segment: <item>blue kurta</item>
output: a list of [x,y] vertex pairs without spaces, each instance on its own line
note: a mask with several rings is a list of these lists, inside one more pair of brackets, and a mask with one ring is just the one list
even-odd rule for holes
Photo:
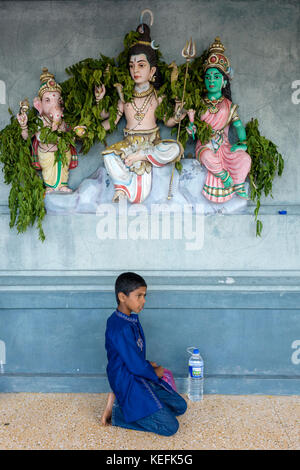
[[122,409],[126,421],[131,422],[146,417],[162,408],[163,406],[150,385],[151,382],[157,383],[171,393],[173,393],[172,388],[164,381],[157,377],[151,364],[146,360],[145,343],[144,333],[137,314],[126,315],[117,310],[107,319],[107,324],[105,338],[105,344],[108,359],[107,374],[111,389],[114,393]]

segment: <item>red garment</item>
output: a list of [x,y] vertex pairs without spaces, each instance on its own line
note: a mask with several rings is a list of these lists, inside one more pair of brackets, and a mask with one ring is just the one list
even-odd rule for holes
[[[38,146],[39,142],[36,136],[37,135],[34,135],[31,142],[31,153],[32,159],[31,163],[33,167],[37,170],[41,170],[42,169],[38,159]],[[78,165],[78,157],[77,152],[75,146],[71,145],[70,144],[71,160],[69,165],[69,169],[73,169],[77,167]]]
[[[248,153],[242,150],[231,152],[231,145],[228,139],[229,123],[224,129],[218,143],[219,147],[217,150],[213,148],[213,141],[203,145],[200,141],[197,142],[195,151],[197,159],[207,168],[208,172],[204,187],[202,192],[205,197],[213,202],[222,203],[231,199],[236,191],[240,190],[241,185],[245,180],[250,170],[251,164],[251,158]],[[225,97],[224,100],[216,105],[219,109],[217,113],[212,113],[208,110],[200,119],[211,125],[213,130],[222,130],[228,119],[231,110],[232,102]],[[233,181],[233,186],[229,188],[224,188],[223,183],[220,177],[214,176],[224,170],[228,171]]]

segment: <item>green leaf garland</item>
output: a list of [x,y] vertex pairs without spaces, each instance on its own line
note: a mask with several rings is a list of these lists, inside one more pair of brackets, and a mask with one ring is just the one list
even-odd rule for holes
[[[26,231],[29,226],[33,226],[36,222],[39,233],[39,239],[44,242],[45,236],[42,226],[42,222],[46,212],[44,206],[44,191],[43,182],[36,171],[31,165],[31,152],[30,148],[31,142],[29,137],[26,142],[22,137],[19,124],[16,118],[12,115],[10,124],[0,132],[0,160],[3,164],[4,182],[11,185],[8,203],[10,211],[10,228],[16,226],[18,233],[22,233]],[[30,111],[28,118],[28,129],[29,135],[33,134],[37,131],[38,125],[34,111]]]
[[258,127],[258,123],[257,119],[253,119],[246,124],[246,129],[248,152],[251,156],[252,162],[249,177],[251,192],[250,199],[256,203],[256,206],[254,212],[256,223],[256,232],[257,236],[261,236],[263,226],[262,221],[258,219],[258,215],[260,207],[261,196],[263,195],[272,197],[273,182],[276,176],[276,175],[281,176],[284,168],[284,161],[282,156],[278,151],[277,146],[272,142],[260,134]]

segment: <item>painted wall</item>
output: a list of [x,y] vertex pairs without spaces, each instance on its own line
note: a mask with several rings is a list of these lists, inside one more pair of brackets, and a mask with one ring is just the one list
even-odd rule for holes
[[[159,44],[165,60],[181,62],[181,48],[192,35],[200,54],[219,34],[235,71],[232,87],[233,101],[239,104],[239,114],[245,124],[253,117],[258,118],[262,134],[274,141],[285,158],[284,175],[275,181],[273,197],[262,202],[261,217],[264,224],[262,238],[256,238],[251,204],[243,214],[216,215],[194,219],[194,225],[179,241],[171,235],[168,240],[138,239],[135,230],[124,239],[98,239],[97,228],[101,218],[94,214],[59,216],[47,216],[44,225],[47,240],[42,245],[34,228],[21,235],[10,229],[7,202],[9,188],[0,179],[0,340],[6,344],[5,375],[1,377],[0,390],[106,390],[105,373],[105,353],[103,343],[105,320],[115,306],[112,292],[115,275],[124,270],[136,270],[145,276],[149,285],[149,304],[142,316],[149,342],[149,353],[159,350],[163,357],[161,361],[172,368],[179,379],[185,375],[186,348],[193,340],[202,350],[207,366],[207,393],[296,393],[299,388],[300,369],[296,346],[300,340],[299,299],[300,252],[299,247],[300,219],[299,164],[300,134],[299,117],[300,103],[299,18],[300,6],[298,1],[215,0],[157,1],[87,0],[83,1],[27,1],[0,1],[0,128],[9,122],[8,105],[17,113],[19,101],[26,96],[32,101],[38,88],[41,68],[46,65],[59,82],[67,78],[65,68],[86,57],[97,57],[100,52],[114,57],[122,50],[123,35],[137,26],[142,9],[151,8],[154,14],[152,37]],[[88,155],[80,157],[78,169],[71,171],[70,184],[74,189],[103,163],[100,154],[102,146],[97,144]],[[192,241],[197,243],[192,250],[186,244]],[[111,142],[121,134],[121,128],[117,135],[109,136]],[[277,214],[282,208],[288,212],[285,216]]]

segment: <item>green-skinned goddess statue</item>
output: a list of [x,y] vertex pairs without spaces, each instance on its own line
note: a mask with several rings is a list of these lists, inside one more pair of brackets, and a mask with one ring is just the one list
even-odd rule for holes
[[[202,193],[210,201],[220,203],[230,200],[235,194],[242,198],[249,198],[245,189],[245,181],[251,167],[251,158],[247,152],[246,132],[237,112],[237,105],[233,104],[231,98],[230,81],[232,77],[232,70],[228,59],[224,54],[225,49],[218,36],[209,49],[207,58],[204,62],[204,80],[207,92],[204,99],[207,109],[200,119],[211,126],[213,133],[211,139],[205,143],[198,140],[195,149],[196,158],[207,168],[208,172]],[[232,124],[236,130],[239,140],[236,144],[231,145],[228,138],[229,126]],[[196,132],[193,125],[195,112],[191,109],[188,113],[191,122],[188,128],[189,133]]]

